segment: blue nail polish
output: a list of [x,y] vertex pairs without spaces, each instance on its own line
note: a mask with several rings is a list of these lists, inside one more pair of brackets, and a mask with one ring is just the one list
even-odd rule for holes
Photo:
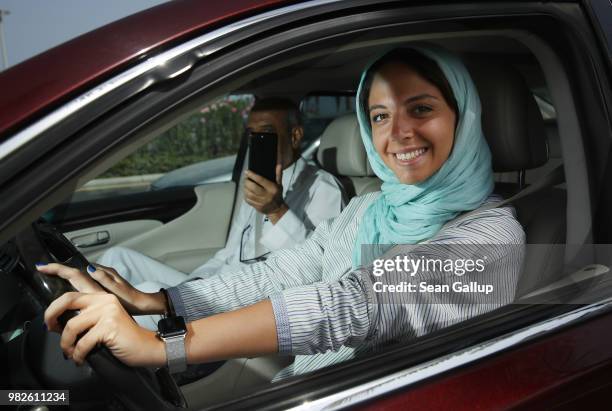
[[38,267],[46,266],[48,264],[43,262],[42,262],[39,262],[35,263],[35,266]]
[[88,274],[89,272],[90,274],[96,271],[96,267],[91,264],[90,263],[87,267]]

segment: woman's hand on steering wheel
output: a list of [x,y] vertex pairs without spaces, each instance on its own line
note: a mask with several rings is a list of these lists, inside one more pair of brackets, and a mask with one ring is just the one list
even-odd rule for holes
[[42,264],[44,263],[36,263],[36,269],[41,272],[50,275],[54,275],[66,280],[78,291],[86,293],[104,292],[105,291],[103,287],[89,276],[81,272],[76,268],[56,263]]
[[[141,328],[125,310],[121,303],[115,295],[104,292],[83,293],[77,292],[67,292],[52,302],[45,312],[44,318],[49,330],[61,333],[60,345],[67,357],[71,358],[78,364],[82,364],[90,351],[99,344],[105,345],[117,359],[130,366],[164,366],[166,359],[163,343],[154,332]],[[62,331],[57,318],[67,310],[78,310],[79,313],[68,321]]]
[[124,279],[112,268],[96,264],[96,265],[91,264],[87,267],[88,275],[78,270],[78,269],[55,263],[43,265],[36,265],[38,271],[51,275],[56,275],[68,281],[77,291],[85,293],[110,292],[116,296],[128,312],[133,315],[152,314],[161,314],[166,311],[165,300],[158,292],[153,294],[141,292]]

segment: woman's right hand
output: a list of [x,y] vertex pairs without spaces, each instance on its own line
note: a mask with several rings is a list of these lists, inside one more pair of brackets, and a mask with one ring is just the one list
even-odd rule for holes
[[[104,344],[117,359],[130,366],[160,367],[164,365],[166,361],[165,351],[163,342],[157,337],[155,332],[139,327],[128,314],[117,297],[105,292],[87,293],[67,292],[53,301],[45,311],[45,322],[49,330],[61,333],[60,345],[66,356],[73,359],[77,364],[82,364],[91,350],[98,344]],[[68,310],[78,310],[77,315],[72,318],[62,327],[58,322],[58,317]]]
[[68,281],[77,291],[85,293],[97,293],[107,291],[117,296],[121,303],[131,315],[156,314],[163,314],[167,310],[165,298],[162,293],[145,293],[140,291],[134,287],[124,279],[113,268],[95,264],[97,265],[90,264],[87,268],[88,275],[75,268],[55,263],[36,266],[37,270],[48,275],[56,275]]

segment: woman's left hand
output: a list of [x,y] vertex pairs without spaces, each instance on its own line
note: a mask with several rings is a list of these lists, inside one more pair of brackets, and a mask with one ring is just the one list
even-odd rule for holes
[[[49,330],[61,333],[60,345],[67,357],[71,358],[78,364],[82,364],[90,351],[98,344],[104,344],[117,359],[130,366],[164,366],[166,361],[165,348],[162,341],[158,338],[154,332],[141,328],[125,310],[115,295],[106,293],[89,293],[69,292],[64,294],[51,303],[45,312],[45,321]],[[79,310],[79,314],[69,320],[63,330],[58,323],[58,317],[67,310]]]

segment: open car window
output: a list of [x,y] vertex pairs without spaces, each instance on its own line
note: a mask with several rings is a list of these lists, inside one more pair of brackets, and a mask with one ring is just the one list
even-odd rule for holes
[[98,198],[107,198],[144,191],[168,189],[185,186],[193,186],[213,182],[230,181],[236,157],[244,131],[247,115],[255,100],[253,95],[227,95],[203,106],[160,134],[106,171],[77,190],[70,201],[76,202]]
[[304,97],[300,104],[300,109],[302,113],[302,119],[304,126],[304,137],[301,142],[302,151],[305,158],[309,158],[313,156],[316,151],[318,140],[329,124],[335,119],[343,115],[355,112],[355,100],[354,91],[350,93],[312,93]]

